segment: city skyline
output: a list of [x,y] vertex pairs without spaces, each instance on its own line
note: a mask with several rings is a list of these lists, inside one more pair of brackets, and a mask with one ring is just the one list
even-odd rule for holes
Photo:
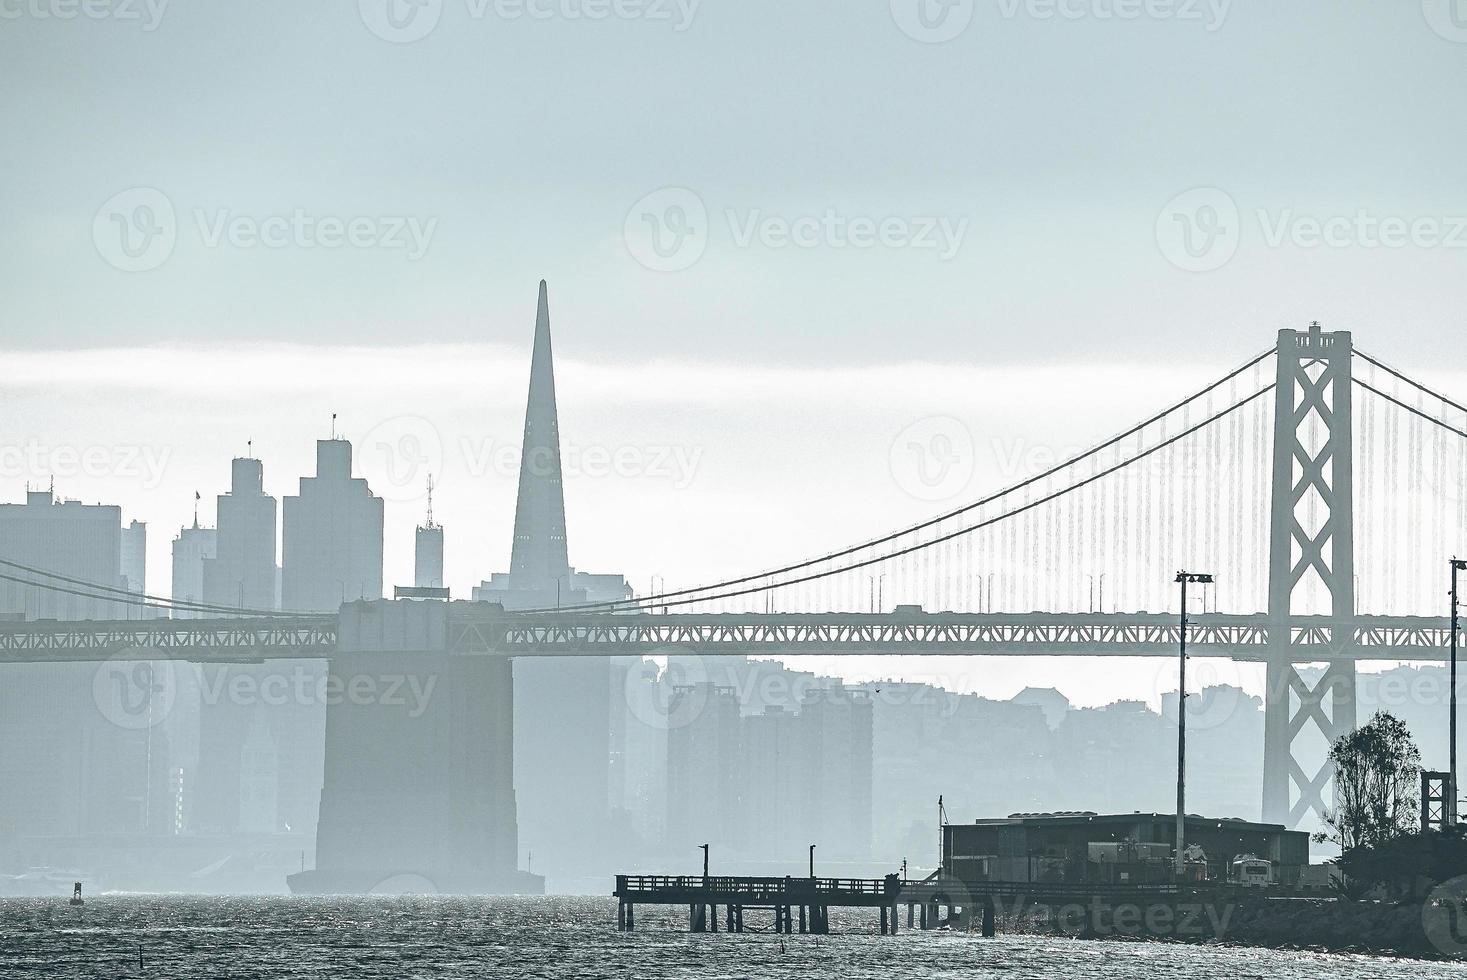
[[[762,376],[751,390],[740,368],[706,368],[704,374],[664,363],[654,373],[669,385],[625,385],[618,367],[577,361],[574,340],[582,331],[558,316],[560,392],[568,506],[581,568],[617,567],[638,593],[699,584],[768,567],[768,543],[756,533],[728,540],[718,531],[724,512],[761,483],[751,466],[780,466],[782,491],[797,485],[806,490],[787,514],[770,499],[763,516],[786,558],[802,558],[845,542],[819,532],[802,514],[840,515],[836,527],[868,522],[871,499],[899,518],[866,528],[871,534],[914,522],[1000,486],[1011,485],[1076,452],[1205,375],[1155,367],[1155,391],[1135,392],[1107,379],[1105,366],[1016,370],[945,366],[932,373],[953,385],[917,384],[924,372],[916,365],[828,372],[787,369],[779,383]],[[368,350],[316,351],[320,367],[293,357],[291,369],[327,380],[331,361],[341,360],[320,435],[357,439],[355,471],[385,501],[384,591],[413,581],[413,530],[425,518],[428,474],[435,478],[435,521],[446,529],[446,582],[461,599],[494,568],[506,565],[519,465],[526,351],[496,351],[487,377],[464,348],[417,348],[425,364]],[[125,517],[149,523],[149,582],[162,595],[171,566],[170,502],[193,508],[192,491],[176,492],[190,476],[203,485],[202,521],[209,525],[210,477],[228,477],[204,431],[185,443],[77,445],[43,438],[6,450],[10,464],[49,460],[77,475],[57,484],[58,497],[121,499]],[[895,677],[1000,697],[1036,684],[1058,686],[1079,703],[1096,706],[1137,697],[1159,706],[1162,680],[1150,663],[999,662],[978,667],[960,658],[816,658],[807,665],[858,681]],[[265,493],[282,499],[311,465],[300,457],[314,447],[281,397],[291,378],[269,372],[276,356],[248,350],[238,383],[219,409],[244,404],[280,427],[231,424],[264,467]],[[114,414],[93,409],[113,384],[134,404],[149,405],[147,380],[83,358],[72,373],[80,384],[111,378],[66,421],[74,427],[110,421]],[[184,392],[199,399],[198,428],[207,430],[211,404],[201,372],[233,359],[232,351],[196,359],[175,350],[164,353],[170,369],[157,394],[161,405]],[[788,407],[827,445],[843,440],[865,452],[822,454],[817,466],[802,452],[769,455],[760,432]],[[928,479],[919,469],[932,440],[951,439],[958,478]],[[1262,670],[1241,663],[1211,669],[1215,680],[1262,693]],[[638,516],[679,533],[649,536],[594,519],[601,512]],[[903,385],[868,406],[841,400],[842,390],[881,391]],[[451,407],[452,428],[428,416],[436,391]],[[1022,392],[1041,382],[1059,393],[1039,403],[1024,402]],[[1426,377],[1452,391],[1457,377],[1431,366]],[[716,406],[718,423],[701,431],[668,419],[706,420]],[[681,550],[649,559],[642,549],[662,546],[675,539]],[[382,382],[370,403],[351,396],[373,381]],[[881,423],[871,432],[859,431],[862,408]],[[498,418],[501,437],[484,436],[484,417]],[[190,423],[159,413],[160,432]],[[388,416],[381,402],[396,397],[403,412]],[[279,471],[277,458],[299,463],[300,471]],[[1096,400],[1081,419],[1070,405]],[[39,484],[49,473],[42,465],[28,482]],[[67,493],[68,484],[90,487],[92,493]],[[92,458],[105,462],[94,476],[87,466]],[[908,398],[926,399],[922,415]],[[730,387],[736,404],[719,404]],[[531,336],[528,303],[522,333]],[[633,467],[619,472],[621,451]],[[819,406],[842,403],[844,415]],[[356,415],[379,420],[367,428]],[[1084,426],[1096,436],[1074,437]]]

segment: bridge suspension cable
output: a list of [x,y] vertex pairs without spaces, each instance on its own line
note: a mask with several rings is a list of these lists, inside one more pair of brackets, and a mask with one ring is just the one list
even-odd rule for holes
[[669,608],[703,602],[724,600],[819,580],[840,574],[859,570],[876,564],[922,551],[1029,512],[1122,470],[1176,443],[1250,404],[1277,387],[1270,383],[1240,401],[1117,464],[1082,479],[1062,489],[1042,496],[996,516],[929,540],[845,565],[796,578],[713,595],[683,597],[673,601],[651,601],[644,599],[637,603],[643,608]]
[[[0,580],[13,582],[37,589],[101,601],[187,612],[214,613],[224,615],[266,617],[298,617],[312,614],[270,610],[262,610],[177,599],[132,591],[122,588],[64,575],[0,557],[0,565],[56,581],[47,582],[0,573]],[[81,587],[74,589],[55,584],[55,582]]]
[[[1417,407],[1412,406],[1357,377],[1353,380],[1359,387],[1416,416],[1457,435],[1467,438],[1467,430],[1457,428],[1446,421],[1435,417]],[[1444,404],[1453,405],[1451,401],[1436,395]]]
[[[774,583],[768,580],[833,562],[933,528],[1031,488],[1100,455],[1153,426],[1231,383],[1276,353],[1273,347],[1255,356],[1222,377],[1124,431],[1037,474],[973,502],[898,531],[819,556],[772,569],[706,585],[668,591],[638,598],[523,610],[529,613],[614,611],[663,608],[738,597],[809,582],[864,568],[882,561],[913,554],[1016,515],[1024,513],[1093,482],[1174,443],[1251,402],[1273,385],[1266,386],[1198,425],[1190,427],[1122,463],[1096,473],[1059,491],[993,518],[952,533],[865,560]],[[749,588],[737,587],[760,583]]]

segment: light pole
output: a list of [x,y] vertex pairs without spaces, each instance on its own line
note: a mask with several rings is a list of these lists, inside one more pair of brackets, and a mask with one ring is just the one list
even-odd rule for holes
[[1187,615],[1187,596],[1189,584],[1214,584],[1214,578],[1212,574],[1178,571],[1175,581],[1180,585],[1181,596],[1178,707],[1179,736],[1178,741],[1176,836],[1175,873],[1179,879],[1185,877],[1185,760],[1186,714],[1186,651],[1188,620]]
[[815,877],[814,860],[814,853],[817,846],[813,843],[809,845],[809,859],[810,877],[813,881]]
[[706,880],[709,876],[709,844],[706,843],[699,845],[703,853],[703,878]]
[[1467,570],[1467,560],[1452,558],[1451,563],[1450,669],[1449,716],[1449,781],[1446,805],[1445,821],[1448,826],[1455,826],[1457,822],[1457,658],[1459,623],[1458,572]]

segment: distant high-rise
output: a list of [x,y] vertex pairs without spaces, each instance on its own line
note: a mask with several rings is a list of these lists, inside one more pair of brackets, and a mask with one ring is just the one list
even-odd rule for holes
[[[570,886],[565,874],[603,874],[610,783],[612,674],[610,662],[600,658],[529,658],[514,661],[514,701],[515,779],[519,802],[521,846],[536,854],[536,867],[551,875],[551,888]],[[510,572],[495,574],[472,591],[474,599],[500,603],[508,609],[529,609],[626,598],[632,593],[621,576],[578,573],[569,566],[547,284],[540,284],[520,468]]]
[[804,834],[812,841],[820,841],[827,855],[850,859],[870,859],[873,821],[873,704],[868,692],[835,683],[827,688],[807,692],[800,709],[801,740],[810,754],[804,788]]
[[687,853],[698,843],[707,842],[725,852],[740,847],[745,829],[739,807],[742,741],[740,709],[734,688],[703,681],[674,689],[667,716],[679,722],[667,727],[666,849],[673,854]]
[[134,520],[121,528],[121,546],[120,563],[125,588],[140,595],[146,593],[146,523]]
[[510,573],[517,589],[549,594],[559,589],[569,592],[569,568],[558,420],[549,317],[547,285],[543,280],[540,285],[520,469]]
[[[204,575],[205,563],[217,557],[217,529],[198,526],[197,517],[193,526],[182,528],[172,547],[172,597],[175,601],[197,603],[204,602]],[[199,618],[202,613],[180,609],[172,612],[173,617],[178,619]]]
[[[260,698],[242,699],[212,696],[201,705],[197,794],[193,809],[195,829],[215,834],[309,831],[314,825],[322,768],[321,732],[324,727],[324,706],[312,698],[291,698],[273,705]],[[248,610],[275,610],[277,500],[264,492],[262,462],[249,457],[232,460],[230,492],[217,496],[217,558],[205,561],[204,592],[209,603]],[[261,665],[213,665],[203,668],[207,691],[215,691],[238,679],[255,690],[267,690],[287,679],[300,690],[313,690],[326,671],[319,660],[277,661]],[[290,534],[291,497],[285,503],[287,543]]]
[[382,499],[372,494],[365,479],[352,477],[352,443],[343,439],[318,440],[316,476],[301,478],[299,494],[284,499],[282,546],[282,605],[286,610],[305,612],[335,612],[345,601],[382,598],[384,509]]
[[[124,569],[124,533],[119,506],[87,505],[74,500],[58,501],[50,491],[28,491],[25,504],[0,504],[0,558],[112,589],[140,590],[140,580],[135,588],[125,571],[141,580],[137,531],[129,531],[128,566]],[[0,583],[0,612],[21,614],[28,619],[120,619],[138,616],[138,606],[7,581]],[[41,579],[28,573],[16,577]],[[133,528],[145,527],[134,522]]]
[[236,458],[231,463],[231,491],[217,496],[216,556],[204,562],[203,596],[206,603],[252,610],[271,610],[275,608],[277,500],[264,492],[262,463],[254,458]]
[[[45,864],[43,840],[92,834],[165,834],[171,832],[173,803],[168,790],[171,748],[165,727],[141,725],[138,713],[152,703],[136,682],[137,677],[155,677],[167,667],[156,665],[39,663],[7,665],[0,689],[0,871],[24,870],[30,864]],[[50,491],[28,492],[25,504],[0,504],[0,556],[18,564],[120,592],[142,590],[142,523],[122,527],[120,507],[57,500]],[[139,605],[13,582],[0,583],[0,613],[27,619],[122,619],[141,615]],[[14,577],[46,582],[44,575],[11,567]],[[129,547],[124,575],[124,535]]]

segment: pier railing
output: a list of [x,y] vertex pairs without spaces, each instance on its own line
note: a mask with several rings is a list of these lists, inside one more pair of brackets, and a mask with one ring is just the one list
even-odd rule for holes
[[895,875],[883,879],[723,876],[617,875],[614,895],[628,900],[679,903],[701,896],[718,896],[720,901],[777,902],[794,903],[797,899],[824,898],[832,900],[827,904],[838,904],[839,900],[853,898],[877,898],[895,896],[902,886]]

